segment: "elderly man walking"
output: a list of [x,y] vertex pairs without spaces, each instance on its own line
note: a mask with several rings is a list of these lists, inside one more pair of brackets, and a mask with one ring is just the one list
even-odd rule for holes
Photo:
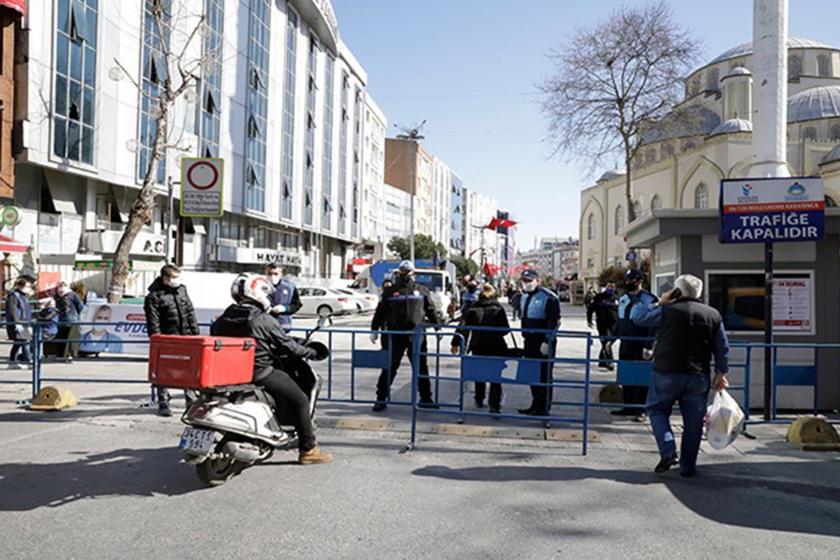
[[[696,472],[696,465],[709,390],[721,391],[728,385],[727,378],[729,345],[719,312],[701,302],[703,282],[693,275],[682,275],[676,279],[674,289],[664,295],[658,304],[637,305],[631,312],[631,320],[640,326],[657,328],[653,368],[646,404],[647,411],[660,453],[661,458],[654,471],[662,474],[679,462],[682,477],[692,477]],[[683,418],[683,434],[679,459],[677,455],[675,438],[669,420],[672,409],[677,401]],[[715,362],[715,378],[710,380],[712,356]]]

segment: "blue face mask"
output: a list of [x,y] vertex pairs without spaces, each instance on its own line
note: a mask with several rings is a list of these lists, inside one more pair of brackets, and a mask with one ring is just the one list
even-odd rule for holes
[[615,294],[615,289],[611,288],[609,288],[605,290],[605,293],[611,296]]

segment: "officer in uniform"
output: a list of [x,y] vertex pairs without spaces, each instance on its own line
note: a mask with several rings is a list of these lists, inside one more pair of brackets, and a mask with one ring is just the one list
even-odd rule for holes
[[[379,330],[400,331],[414,331],[416,326],[425,322],[435,325],[441,323],[427,287],[414,283],[415,266],[408,260],[401,262],[392,279],[393,286],[383,290],[382,295],[373,317],[371,327],[371,341],[376,344]],[[413,334],[386,334],[383,339],[383,347],[391,349],[391,359],[390,368],[382,370],[377,385],[376,403],[373,407],[374,413],[386,410],[391,386],[403,357],[406,352],[413,366]],[[433,400],[426,356],[427,344],[424,336],[420,347],[418,388],[420,397],[420,406],[426,408],[437,408]]]
[[[521,328],[526,329],[535,329],[555,331],[560,323],[560,301],[554,293],[539,285],[539,278],[537,272],[531,269],[526,269],[521,276],[523,294],[521,304]],[[555,337],[553,333],[530,333],[526,331],[523,334],[523,343],[524,357],[542,359],[553,357],[555,348]],[[520,414],[539,416],[545,416],[549,414],[552,397],[551,386],[531,385],[532,403],[529,408],[519,410]],[[552,383],[551,363],[545,362],[540,365],[540,382],[546,384]]]
[[298,292],[295,285],[287,279],[282,277],[282,273],[280,265],[277,262],[268,264],[265,268],[265,275],[274,287],[274,291],[269,297],[271,304],[270,313],[275,316],[280,325],[284,329],[290,329],[292,326],[292,315],[299,311],[302,306]]
[[[636,325],[631,319],[631,312],[636,305],[643,304],[646,308],[657,302],[658,298],[641,287],[645,275],[638,269],[632,268],[625,273],[625,292],[619,300],[618,313],[618,322],[615,335],[620,339],[619,354],[619,361],[640,361],[648,359],[653,346],[652,338],[655,334],[655,329]],[[634,405],[645,405],[648,390],[646,386],[623,386],[623,399],[625,404]],[[639,420],[643,414],[643,408],[624,408],[610,412],[611,414],[621,416],[632,416]]]
[[601,348],[599,355],[599,367],[609,370],[614,370],[612,348],[615,341],[614,332],[618,319],[618,299],[614,283],[609,281],[603,291],[594,296],[587,308],[587,323],[589,328],[593,328],[593,315],[595,319],[595,324],[600,338]]

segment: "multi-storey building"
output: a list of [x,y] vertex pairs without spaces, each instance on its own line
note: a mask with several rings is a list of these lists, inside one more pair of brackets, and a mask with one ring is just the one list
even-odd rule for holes
[[384,172],[385,168],[385,138],[387,127],[387,120],[385,115],[369,95],[365,97],[364,148],[363,153],[364,161],[362,173],[363,180],[362,221],[362,238],[363,244],[360,256],[367,256],[377,259],[382,257],[384,245],[387,241],[385,230]]
[[[295,275],[338,277],[362,240],[364,190],[367,179],[363,165],[377,158],[365,154],[365,139],[380,143],[366,132],[367,118],[366,72],[340,38],[330,0],[127,0],[113,3],[90,0],[56,0],[30,3],[26,21],[25,56],[17,74],[25,79],[18,105],[22,144],[16,168],[18,186],[13,197],[24,215],[13,236],[35,245],[42,263],[57,268],[69,277],[87,261],[107,262],[111,258],[148,167],[157,121],[156,97],[168,77],[178,83],[177,63],[169,53],[179,53],[191,28],[202,24],[184,58],[201,71],[198,82],[174,104],[167,123],[167,146],[156,176],[156,205],[153,218],[131,248],[134,271],[157,269],[167,257],[170,217],[167,183],[173,183],[177,199],[182,156],[211,156],[224,158],[224,215],[219,219],[184,219],[184,265],[188,268],[219,270],[259,269],[268,261],[280,261]],[[385,122],[381,112],[373,111],[377,128]]]
[[466,190],[461,178],[453,172],[451,175],[451,190],[449,207],[450,209],[450,220],[449,251],[451,255],[464,255],[466,238],[466,218],[467,210]]
[[387,184],[384,184],[383,191],[384,211],[383,216],[385,243],[386,248],[385,255],[391,257],[395,255],[389,255],[387,251],[387,244],[388,240],[398,237],[408,237],[411,233],[411,195],[404,190]]
[[466,214],[465,255],[481,265],[489,263],[499,265],[499,236],[495,231],[487,228],[493,218],[497,217],[498,206],[495,200],[471,189],[466,188],[467,210]]

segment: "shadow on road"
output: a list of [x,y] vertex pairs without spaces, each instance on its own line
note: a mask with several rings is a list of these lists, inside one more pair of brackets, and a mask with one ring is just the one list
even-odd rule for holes
[[0,464],[0,511],[27,511],[42,507],[57,507],[80,500],[113,496],[127,496],[150,497],[156,494],[174,496],[204,489],[191,467],[179,463],[180,454],[177,449],[169,447],[148,449],[121,449],[105,453],[87,455],[77,460],[58,463],[12,463]]
[[[820,480],[837,480],[840,467],[835,461],[785,462],[740,465],[725,464],[703,465],[696,479],[681,479],[676,471],[663,476],[645,472],[626,470],[605,470],[577,467],[546,467],[512,466],[459,468],[433,465],[413,470],[413,475],[458,481],[493,482],[580,482],[586,480],[607,480],[632,485],[663,485],[685,506],[700,516],[723,524],[760,529],[831,536],[840,536],[840,487],[815,484],[809,481]],[[562,487],[558,486],[556,491],[563,492]]]

